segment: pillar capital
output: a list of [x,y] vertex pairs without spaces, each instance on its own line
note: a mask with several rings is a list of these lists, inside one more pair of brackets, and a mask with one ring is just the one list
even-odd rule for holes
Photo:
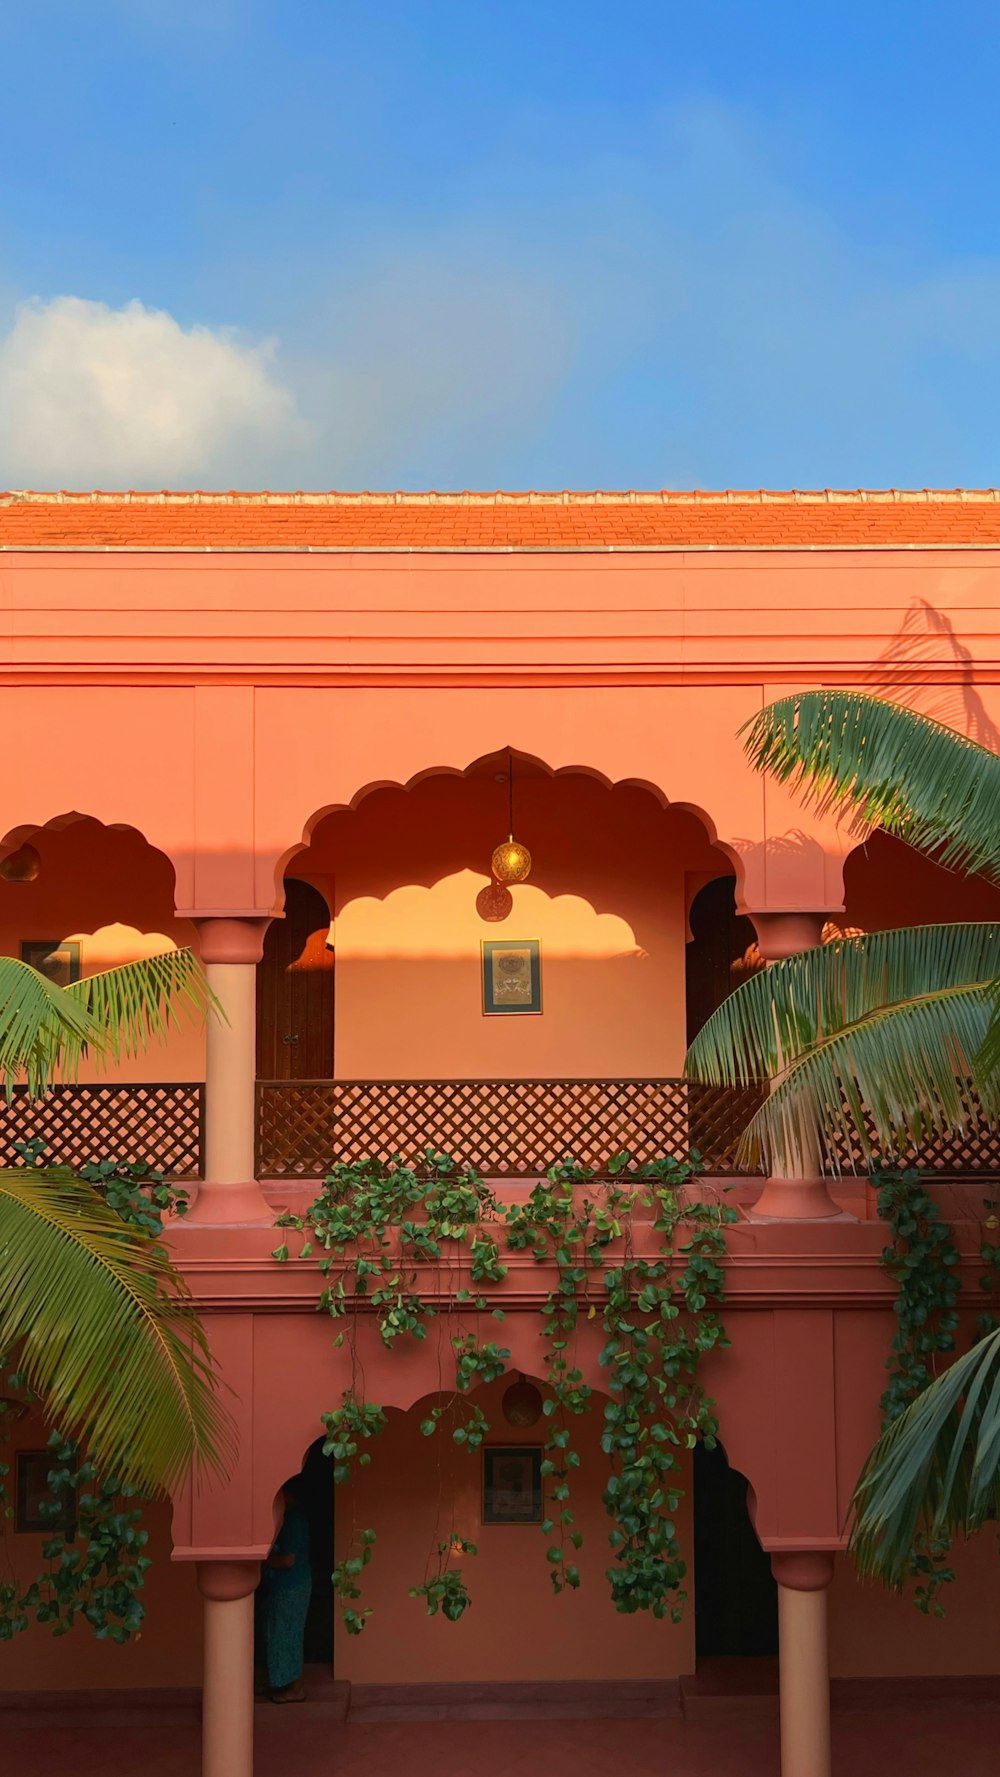
[[824,1590],[831,1584],[834,1573],[835,1552],[828,1550],[799,1550],[772,1553],[770,1557],[773,1575],[778,1585],[797,1592],[812,1592]]
[[759,910],[747,909],[757,932],[759,952],[766,962],[778,961],[820,944],[823,928],[830,916],[827,911],[790,910]]
[[262,958],[265,935],[271,920],[271,915],[250,914],[246,915],[214,914],[192,916],[199,933],[201,957],[204,964],[258,964]]
[[197,1583],[203,1597],[213,1602],[228,1603],[248,1596],[254,1592],[259,1582],[261,1569],[259,1561],[233,1560],[213,1560],[196,1562]]

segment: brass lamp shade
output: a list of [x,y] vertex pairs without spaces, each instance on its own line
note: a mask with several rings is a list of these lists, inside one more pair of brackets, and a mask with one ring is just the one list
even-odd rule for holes
[[507,1388],[502,1398],[501,1407],[504,1417],[510,1425],[517,1427],[533,1426],[541,1417],[544,1409],[543,1397],[537,1386],[523,1377],[519,1378]]
[[498,882],[505,884],[524,882],[527,878],[531,868],[531,855],[527,848],[515,840],[512,834],[507,841],[495,849],[492,856],[492,871]]
[[31,844],[25,843],[0,861],[0,877],[9,882],[30,882],[36,880],[40,872],[41,861],[38,852]]

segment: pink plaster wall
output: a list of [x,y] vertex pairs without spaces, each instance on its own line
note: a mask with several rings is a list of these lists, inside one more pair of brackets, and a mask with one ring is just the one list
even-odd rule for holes
[[972,1541],[957,1543],[948,1562],[956,1569],[956,1582],[946,1587],[942,1597],[946,1612],[944,1619],[925,1616],[916,1609],[909,1594],[900,1596],[860,1579],[846,1555],[837,1559],[829,1606],[830,1667],[833,1677],[876,1677],[1000,1674],[1000,1618],[996,1606],[1000,1567],[995,1529],[988,1528]]
[[[583,1416],[574,1426],[574,1444],[583,1459],[573,1484],[573,1508],[585,1541],[577,1559],[583,1581],[578,1591],[553,1594],[544,1553],[549,1541],[536,1526],[488,1526],[481,1523],[481,1456],[462,1451],[450,1440],[443,1420],[434,1438],[423,1438],[418,1427],[434,1396],[405,1414],[393,1415],[389,1430],[373,1445],[371,1465],[359,1481],[338,1489],[336,1503],[338,1542],[342,1552],[352,1523],[377,1529],[375,1553],[364,1580],[364,1601],[374,1613],[360,1638],[337,1634],[334,1665],[337,1678],[379,1683],[638,1678],[667,1678],[694,1669],[691,1609],[679,1627],[640,1612],[628,1617],[614,1612],[603,1573],[609,1559],[607,1519],[600,1498],[606,1466],[599,1447],[600,1411]],[[424,1582],[428,1559],[440,1538],[455,1533],[477,1544],[478,1554],[464,1563],[472,1604],[458,1624],[427,1616],[423,1602],[407,1597],[407,1586]],[[507,1427],[498,1404],[509,1377],[475,1394],[492,1426],[489,1443],[529,1444],[542,1441],[541,1425],[527,1432]],[[690,1509],[686,1500],[679,1517],[682,1543],[690,1548]]]
[[319,810],[348,803],[373,782],[406,782],[423,769],[462,768],[481,755],[513,743],[554,767],[584,764],[611,779],[651,782],[665,798],[701,807],[738,860],[751,906],[839,907],[839,861],[851,839],[772,785],[766,793],[743,759],[735,730],[762,701],[811,683],[858,684],[921,700],[968,731],[989,734],[999,714],[996,550],[722,550],[651,552],[338,554],[9,552],[4,563],[8,657],[0,713],[6,732],[32,734],[32,768],[0,788],[0,833],[77,808],[138,827],[174,861],[180,909],[271,906],[285,860]]
[[[146,1552],[152,1560],[143,1594],[146,1617],[141,1633],[125,1646],[97,1640],[87,1624],[79,1622],[68,1635],[56,1638],[43,1626],[35,1625],[3,1646],[0,1655],[0,1691],[183,1688],[201,1684],[202,1612],[193,1566],[171,1563],[171,1507],[164,1502],[145,1506],[143,1524],[150,1534]],[[24,1587],[42,1569],[42,1535],[16,1533],[12,1524],[5,1525],[0,1554],[2,1579]],[[40,1420],[32,1417],[19,1422],[3,1458],[11,1463],[13,1477],[17,1450],[45,1450],[48,1430]]]
[[[309,849],[295,857],[294,870],[335,895],[336,1071],[341,1078],[651,1075],[680,1073],[685,1049],[685,872],[720,873],[729,866],[694,815],[664,807],[646,791],[631,786],[610,790],[589,776],[549,776],[515,761],[515,830],[533,854],[531,880],[512,889],[513,911],[502,923],[485,923],[476,912],[476,896],[490,882],[490,854],[507,833],[507,791],[491,770],[467,778],[434,775],[409,790],[374,791],[354,810],[331,815],[318,826]],[[481,940],[509,936],[541,940],[543,1013],[538,1017],[483,1017],[480,966]]]

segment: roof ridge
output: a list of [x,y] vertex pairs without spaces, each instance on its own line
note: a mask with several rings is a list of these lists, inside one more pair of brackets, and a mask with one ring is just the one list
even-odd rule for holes
[[696,505],[927,504],[1000,502],[1000,488],[906,489],[725,489],[715,490],[537,490],[375,491],[167,490],[56,490],[16,489],[0,491],[0,506],[35,505],[71,505],[284,506],[509,506]]

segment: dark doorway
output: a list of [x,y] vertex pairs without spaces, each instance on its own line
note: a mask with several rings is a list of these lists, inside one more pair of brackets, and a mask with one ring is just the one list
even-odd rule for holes
[[778,1650],[777,1590],[768,1558],[758,1540],[748,1512],[748,1483],[744,1476],[730,1467],[721,1445],[709,1451],[700,1442],[694,1450],[694,1586],[696,1655],[700,1658],[711,1656],[774,1656]]
[[334,1644],[334,1602],[331,1578],[334,1561],[334,1502],[333,1459],[324,1455],[322,1437],[308,1451],[302,1470],[301,1502],[309,1523],[312,1591],[305,1632],[304,1650],[306,1663],[324,1664],[332,1668]]
[[257,1077],[263,1080],[332,1079],[334,1066],[334,953],[328,944],[330,912],[324,897],[310,884],[286,878],[285,918],[272,921],[266,934],[263,957],[257,971]]
[[762,965],[756,957],[756,931],[750,918],[736,914],[735,880],[731,875],[712,880],[700,890],[692,902],[689,921],[692,934],[686,950],[687,1042],[692,1042],[710,1016],[747,975]]

